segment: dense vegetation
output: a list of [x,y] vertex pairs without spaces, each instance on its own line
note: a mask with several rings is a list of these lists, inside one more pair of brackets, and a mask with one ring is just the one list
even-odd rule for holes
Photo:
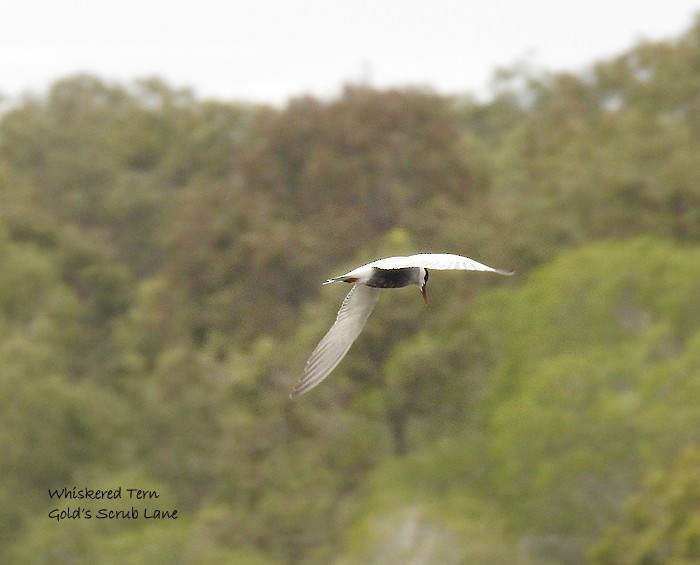
[[[336,100],[294,99],[282,109],[203,100],[153,79],[120,86],[89,76],[69,77],[5,110],[0,122],[0,558],[7,563],[377,563],[501,564],[524,563],[692,563],[700,559],[700,21],[678,40],[643,44],[582,74],[501,74],[492,101],[480,102],[411,89],[383,91],[351,85]],[[518,272],[508,280],[479,273],[435,273],[427,309],[413,290],[387,292],[349,355],[324,385],[294,402],[287,397],[310,351],[331,322],[347,287],[319,287],[324,278],[377,257],[423,251],[454,252]],[[96,489],[155,489],[158,500],[52,500],[47,491],[74,487]],[[141,517],[96,519],[99,508],[123,512],[135,506]],[[178,512],[177,519],[144,519],[154,508]],[[51,519],[51,510],[80,509],[81,518]]]

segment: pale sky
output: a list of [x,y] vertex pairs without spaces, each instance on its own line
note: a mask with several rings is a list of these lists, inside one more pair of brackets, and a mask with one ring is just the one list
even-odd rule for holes
[[344,83],[365,81],[377,87],[419,85],[444,93],[484,94],[495,69],[524,61],[539,69],[580,71],[594,61],[621,53],[640,40],[672,39],[688,30],[700,8],[700,0],[579,0],[480,0],[287,0],[24,0],[4,3],[0,16],[0,96],[13,98],[27,91],[42,92],[53,81],[81,71],[124,83],[147,76],[158,76],[174,87],[191,87],[199,97],[282,104],[290,97],[308,94],[324,97],[336,95]]

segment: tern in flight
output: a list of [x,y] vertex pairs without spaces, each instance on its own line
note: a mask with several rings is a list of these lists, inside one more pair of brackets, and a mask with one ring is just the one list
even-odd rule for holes
[[345,274],[327,280],[322,284],[328,284],[340,281],[354,285],[343,301],[337,315],[336,321],[314,350],[308,360],[302,377],[290,394],[291,398],[304,394],[316,386],[327,377],[340,362],[362,330],[379,297],[379,289],[399,288],[414,284],[419,286],[424,302],[428,303],[426,288],[430,269],[441,270],[468,270],[494,272],[503,275],[512,275],[513,272],[490,267],[469,258],[452,254],[439,254],[426,253],[420,254],[387,258],[378,260],[359,267]]

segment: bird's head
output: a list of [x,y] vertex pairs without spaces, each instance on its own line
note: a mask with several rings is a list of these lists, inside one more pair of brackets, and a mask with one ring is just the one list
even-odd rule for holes
[[429,276],[429,273],[427,269],[421,268],[422,273],[421,282],[419,282],[421,295],[426,305],[429,301],[428,298],[426,288]]

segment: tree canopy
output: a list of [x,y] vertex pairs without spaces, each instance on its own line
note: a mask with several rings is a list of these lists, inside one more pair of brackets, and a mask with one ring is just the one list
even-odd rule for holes
[[[197,98],[153,78],[122,86],[90,75],[66,77],[41,94],[19,100],[0,115],[0,390],[0,561],[22,563],[384,563],[420,559],[426,563],[689,563],[698,559],[697,495],[700,418],[700,21],[675,40],[645,43],[577,74],[502,73],[491,100],[481,101],[414,88],[381,90],[352,84],[331,101],[302,96],[279,108]],[[507,280],[481,273],[434,273],[429,308],[409,289],[386,293],[350,353],[321,387],[293,402],[287,396],[315,344],[331,323],[347,288],[319,283],[353,266],[384,256],[430,251],[459,253],[518,273]],[[157,491],[158,499],[59,499],[48,492],[65,488]]]

